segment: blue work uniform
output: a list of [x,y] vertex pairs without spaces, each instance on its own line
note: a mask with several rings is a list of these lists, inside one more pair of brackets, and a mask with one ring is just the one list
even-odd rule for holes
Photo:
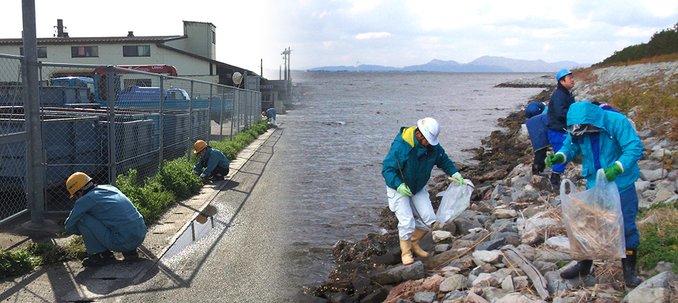
[[[548,106],[549,109],[547,113],[548,117],[547,130],[548,140],[555,152],[561,148],[566,136],[566,124],[567,114],[570,107],[575,101],[575,99],[572,93],[559,83],[551,96]],[[552,165],[552,171],[559,173],[563,173],[568,162],[557,164]]]
[[85,246],[88,254],[91,255],[107,251],[125,252],[134,250],[143,243],[147,230],[143,217],[129,199],[115,187],[110,185],[100,185],[95,187],[78,199],[65,222],[65,229],[66,233],[82,235]]
[[[449,158],[440,144],[434,146],[424,147],[415,137],[416,126],[402,128],[392,143],[390,149],[383,162],[382,173],[387,185],[386,189],[390,210],[394,212],[398,220],[398,231],[400,240],[409,240],[415,229],[428,230],[436,219],[428,193],[424,188],[430,178],[431,171],[434,165],[442,169],[446,174],[451,175],[457,172],[457,169]],[[400,193],[396,190],[404,182],[410,189],[413,195],[407,196]],[[415,220],[415,216],[419,216],[420,220]]]
[[[229,169],[229,160],[221,151],[212,148],[208,146],[205,152],[197,161],[193,169],[193,173],[200,173],[200,178],[213,177],[211,176],[219,174],[222,176],[227,176]],[[200,172],[204,167],[204,171]]]
[[620,194],[622,211],[624,218],[624,225],[626,245],[626,249],[636,249],[639,245],[639,233],[637,229],[635,220],[638,212],[638,199],[635,187],[635,181],[639,178],[640,172],[637,162],[642,158],[643,150],[642,142],[628,119],[623,115],[614,111],[606,110],[590,102],[585,101],[573,104],[570,108],[567,117],[567,125],[582,124],[589,124],[599,128],[601,132],[574,137],[568,134],[563,146],[559,151],[565,155],[566,159],[572,159],[579,154],[583,155],[582,166],[582,176],[587,179],[587,188],[594,187],[596,179],[596,173],[598,169],[605,169],[617,163],[621,164],[623,172],[617,176],[614,182],[617,186]]

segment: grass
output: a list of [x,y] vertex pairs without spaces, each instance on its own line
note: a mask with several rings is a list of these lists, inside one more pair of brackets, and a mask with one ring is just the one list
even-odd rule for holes
[[[607,102],[624,113],[632,113],[631,117],[636,124],[638,129],[652,129],[659,135],[678,142],[678,102],[676,102],[676,92],[678,92],[678,75],[674,74],[668,75],[664,73],[659,73],[652,76],[646,77],[631,81],[621,81],[602,88],[594,93],[593,101]],[[587,82],[595,81],[596,76],[592,72],[597,68],[587,68],[574,70],[575,77],[578,81]],[[657,60],[673,61],[678,60],[678,53],[673,56],[668,55],[644,59],[651,63]],[[666,60],[672,58],[675,60]]]
[[678,274],[678,202],[656,204],[647,209],[642,209],[639,213],[637,221],[641,237],[638,252],[638,262],[641,268],[648,269],[653,269],[661,261],[669,262],[673,264],[673,272]]
[[[195,163],[194,156],[190,160],[184,157],[164,162],[158,173],[142,181],[137,179],[137,170],[130,169],[127,174],[118,175],[116,185],[132,202],[143,216],[147,225],[155,223],[159,217],[178,201],[191,197],[200,191],[202,184],[198,176],[192,174],[191,171]],[[52,243],[33,243],[27,247],[10,250],[0,250],[0,279],[22,275],[28,273],[41,266],[73,260],[83,259],[86,255],[85,247],[81,237],[77,236],[67,244],[62,246]],[[210,142],[211,146],[224,152],[230,159],[234,159],[239,152],[266,131],[268,127],[266,121],[260,121],[237,135],[231,140]]]

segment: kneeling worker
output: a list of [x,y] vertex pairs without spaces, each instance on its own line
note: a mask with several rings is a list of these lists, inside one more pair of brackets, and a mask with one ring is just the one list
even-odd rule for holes
[[134,260],[139,258],[136,249],[143,243],[147,230],[142,216],[128,198],[118,189],[111,185],[96,185],[87,174],[80,172],[75,172],[67,179],[66,186],[71,199],[76,199],[74,206],[65,222],[65,231],[70,234],[82,235],[88,256],[83,262],[83,266],[102,266],[116,261],[112,251],[122,252],[125,260]]
[[[197,140],[194,144],[194,153],[198,157],[198,161],[192,171],[192,173],[200,175],[201,180],[205,183],[209,181],[221,181],[229,174],[229,160],[222,152],[211,147],[203,140]],[[201,172],[204,167],[204,170]]]

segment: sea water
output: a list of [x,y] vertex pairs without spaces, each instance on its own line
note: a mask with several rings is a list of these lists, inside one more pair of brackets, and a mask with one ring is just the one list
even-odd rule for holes
[[[472,154],[467,150],[481,146],[481,140],[498,128],[497,119],[505,117],[512,111],[521,110],[531,97],[541,92],[541,88],[497,88],[497,84],[520,78],[535,78],[539,74],[497,73],[423,73],[300,72],[292,74],[295,95],[287,112],[277,117],[284,134],[275,148],[278,155],[284,155],[284,165],[278,168],[290,180],[287,191],[293,195],[281,210],[290,219],[288,237],[291,252],[286,256],[291,271],[288,275],[297,285],[314,285],[326,278],[333,265],[332,246],[339,240],[357,241],[372,232],[379,232],[379,213],[387,204],[385,183],[381,173],[383,159],[401,126],[414,126],[417,120],[426,117],[435,117],[441,126],[439,141],[453,162],[469,162]],[[433,175],[443,173],[435,170]]]

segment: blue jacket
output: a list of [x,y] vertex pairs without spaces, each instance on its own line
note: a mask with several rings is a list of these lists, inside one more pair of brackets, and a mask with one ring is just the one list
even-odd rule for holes
[[203,156],[199,158],[194,167],[192,172],[198,173],[202,168],[206,169],[201,173],[200,177],[204,178],[211,175],[214,169],[218,166],[229,168],[229,161],[227,157],[220,151],[212,148],[208,146],[206,151]]
[[546,129],[548,118],[546,113],[543,113],[536,116],[530,118],[526,120],[526,125],[531,142],[532,143],[533,151],[537,151],[541,149],[546,148],[550,146]]
[[548,128],[554,130],[559,131],[563,131],[566,127],[566,122],[568,110],[569,108],[575,101],[573,94],[566,89],[559,83],[556,89],[551,96],[550,101],[548,105]]
[[414,133],[416,127],[402,127],[392,143],[390,149],[383,162],[382,173],[388,187],[396,190],[401,183],[405,183],[409,187],[413,194],[419,192],[427,183],[430,178],[432,168],[435,165],[440,168],[448,175],[452,175],[458,171],[443,149],[441,145],[431,146],[430,150],[425,147],[415,138]]
[[97,219],[104,225],[114,234],[119,234],[121,239],[128,239],[132,242],[145,237],[146,232],[146,228],[143,217],[129,199],[115,187],[110,185],[98,185],[81,197],[75,201],[74,206],[65,222],[65,232],[72,234],[81,234],[78,228],[78,224],[80,220],[84,215],[89,215]]
[[275,108],[273,106],[265,111],[268,120],[269,119],[276,119],[276,116],[277,112]]
[[[599,167],[603,169],[611,166],[618,161],[623,166],[623,171],[615,180],[620,193],[632,186],[639,176],[638,161],[642,158],[643,152],[642,142],[629,121],[625,116],[619,113],[607,110],[589,102],[577,102],[570,107],[567,117],[567,125],[580,124],[590,124],[600,128],[598,151]],[[568,160],[576,157],[580,152],[583,156],[583,165],[582,174],[587,180],[587,189],[595,185],[596,173],[595,156],[591,143],[591,135],[585,135],[574,141],[572,136],[568,134],[561,150]]]

